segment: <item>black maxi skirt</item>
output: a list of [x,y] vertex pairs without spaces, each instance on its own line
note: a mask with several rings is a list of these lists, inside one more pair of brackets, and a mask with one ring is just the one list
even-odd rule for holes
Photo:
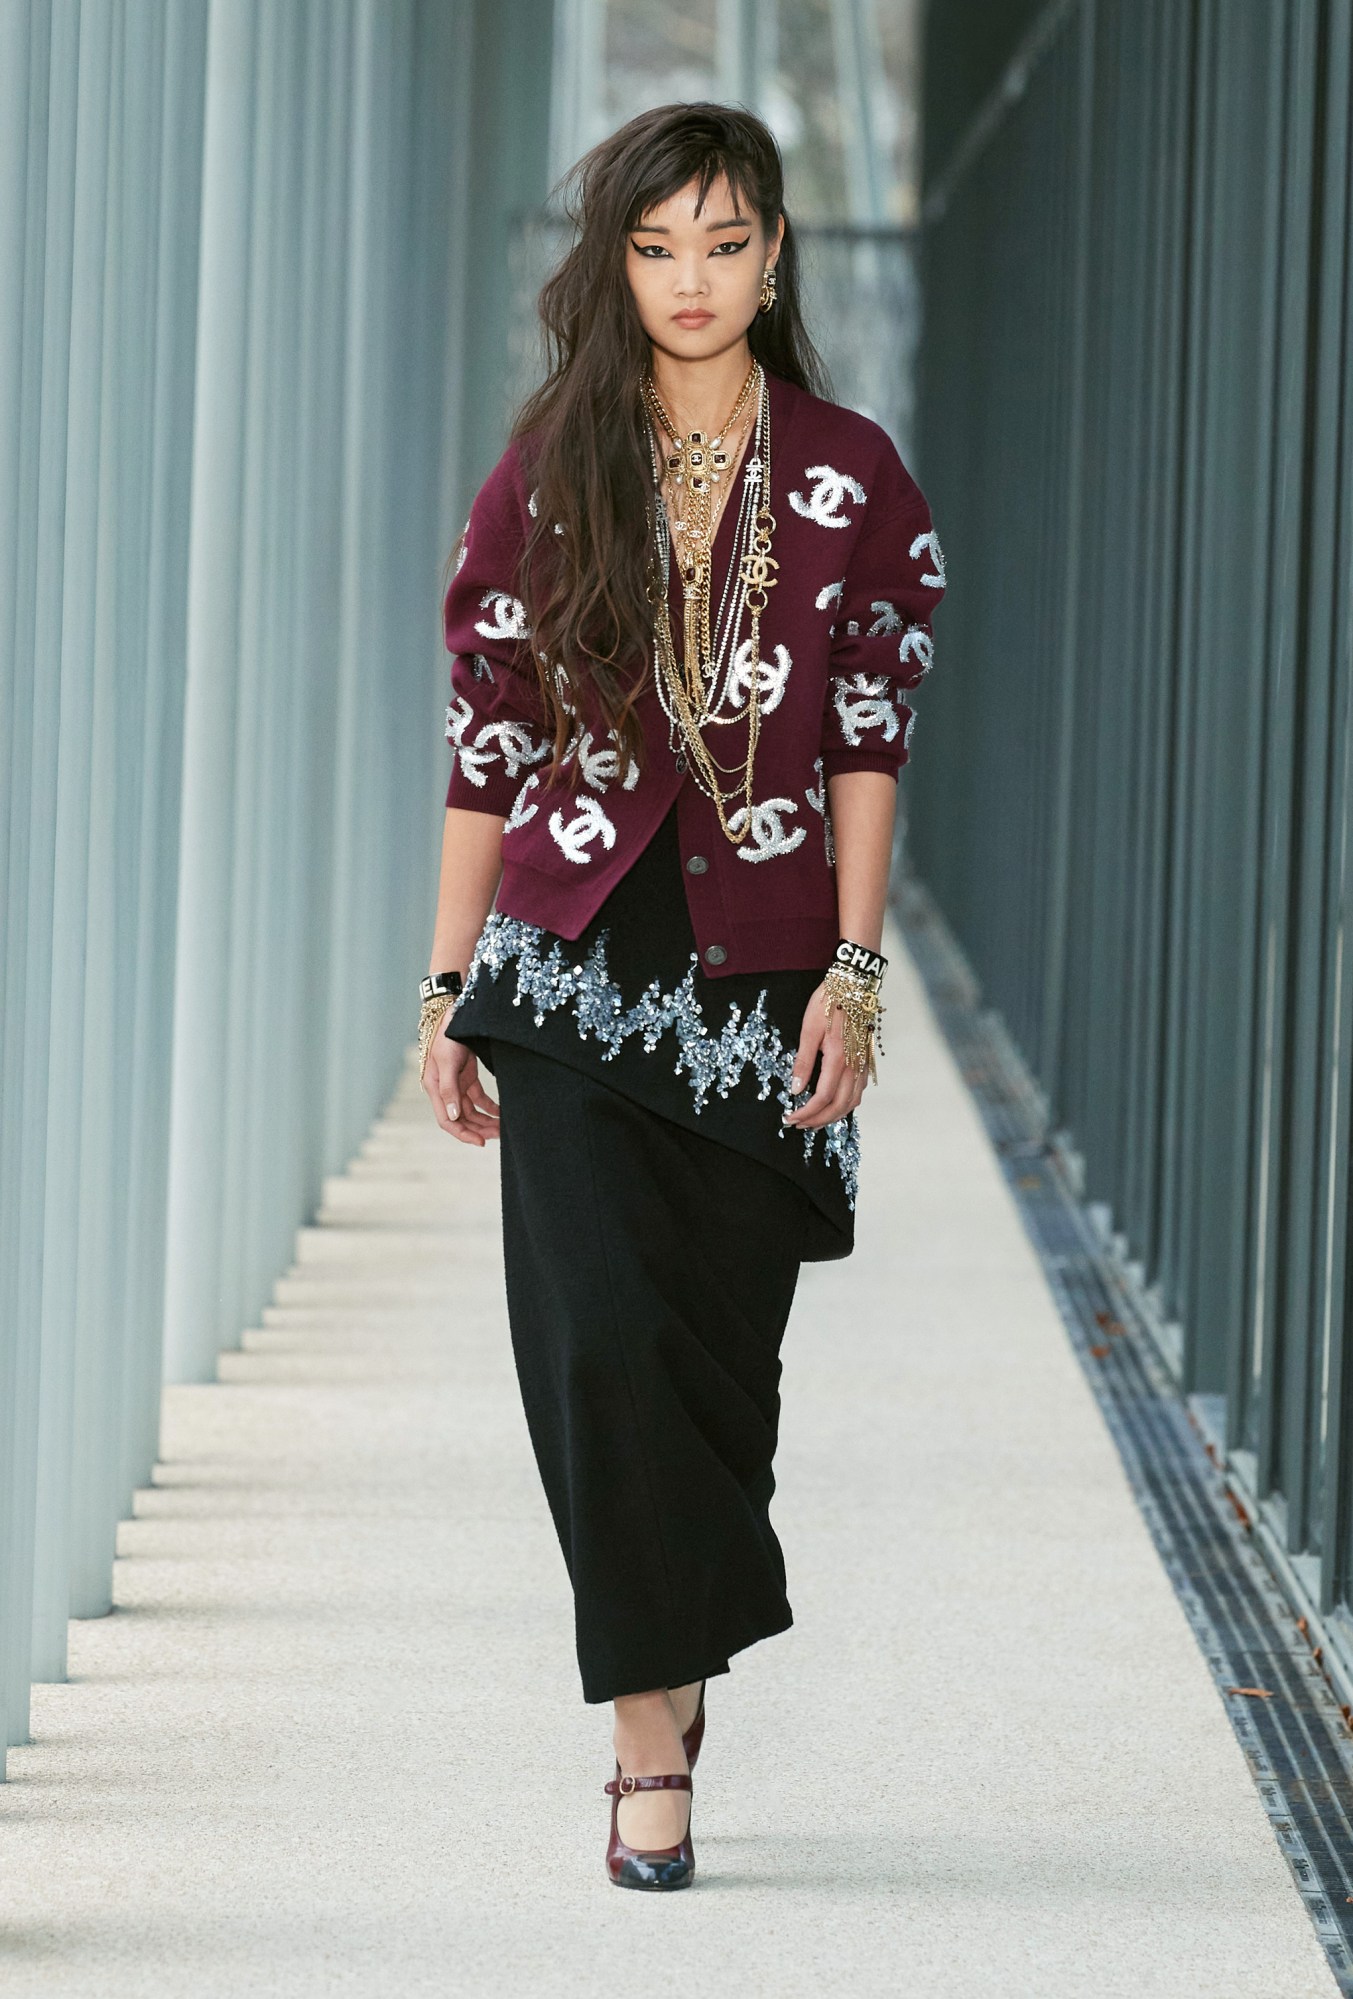
[[837,1258],[851,1251],[858,1147],[854,1118],[811,1135],[782,1129],[788,1077],[805,1004],[823,974],[815,970],[711,981],[701,974],[686,907],[674,810],[585,931],[572,942],[495,912],[486,924],[453,1026],[494,1075],[501,1111],[502,1220],[508,1309],[514,1357],[533,1449],[573,1589],[577,1651],[585,1701],[595,1702],[723,1674],[736,1652],[792,1624],[783,1553],[769,1516],[779,1415],[780,1351],[802,1261]]

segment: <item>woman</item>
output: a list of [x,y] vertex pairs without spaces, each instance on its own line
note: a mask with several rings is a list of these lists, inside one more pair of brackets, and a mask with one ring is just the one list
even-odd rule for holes
[[925,500],[880,426],[831,402],[800,317],[795,239],[783,212],[781,162],[771,132],[750,113],[697,102],[642,113],[574,168],[576,241],[540,296],[552,364],[472,507],[444,600],[452,749],[437,917],[420,1032],[424,1084],[443,1130],[477,1147],[500,1133],[506,1284],[514,1354],[533,1446],[573,1587],[583,1698],[615,1703],[609,1878],[625,1887],[678,1888],[693,1880],[689,1777],[704,1733],[704,1689],[738,1651],[791,1624],[781,1549],[770,1520],[782,1337],[802,1262],[850,1254],[858,1153],[855,1112],[871,1074],[896,789],[913,716],[902,695],[928,671],[944,566]]

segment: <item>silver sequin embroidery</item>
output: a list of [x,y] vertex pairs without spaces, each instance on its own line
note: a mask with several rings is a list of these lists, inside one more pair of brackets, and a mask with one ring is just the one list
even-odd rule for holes
[[[626,1008],[621,990],[609,974],[605,931],[596,940],[580,965],[569,963],[556,939],[544,953],[542,928],[494,910],[487,918],[467,970],[463,998],[468,1000],[478,978],[486,974],[494,980],[515,960],[516,986],[513,1005],[530,1004],[537,1027],[558,1008],[572,1007],[579,1035],[603,1043],[602,1060],[613,1060],[626,1039],[638,1033],[646,1053],[652,1053],[666,1033],[673,1032],[676,1043],[675,1075],[689,1077],[695,1113],[703,1111],[713,1090],[726,1099],[747,1068],[756,1076],[761,1101],[773,1093],[784,1111],[806,1100],[806,1092],[795,1098],[789,1092],[795,1049],[784,1044],[778,1028],[766,1015],[764,988],[749,1014],[733,1003],[721,1031],[712,1033],[693,985],[699,961],[694,953],[677,989],[665,994],[654,979],[635,1004]],[[858,1126],[854,1113],[821,1128],[825,1157],[840,1171],[849,1207],[855,1208],[860,1150]],[[803,1130],[805,1161],[812,1158],[819,1130]],[[779,1124],[776,1133],[783,1140],[791,1129]]]

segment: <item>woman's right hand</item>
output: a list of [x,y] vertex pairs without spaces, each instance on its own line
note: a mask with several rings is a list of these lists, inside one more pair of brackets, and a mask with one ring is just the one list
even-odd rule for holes
[[434,1033],[421,1085],[431,1101],[439,1126],[459,1141],[480,1147],[499,1134],[499,1108],[480,1082],[477,1058],[468,1047],[447,1037],[443,1022]]

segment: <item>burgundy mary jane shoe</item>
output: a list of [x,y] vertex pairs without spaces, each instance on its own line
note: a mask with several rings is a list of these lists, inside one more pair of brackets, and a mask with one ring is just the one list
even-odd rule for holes
[[618,1828],[619,1800],[637,1791],[666,1789],[693,1791],[689,1773],[650,1775],[617,1775],[603,1787],[612,1800],[611,1827],[606,1859],[608,1875],[613,1884],[636,1889],[669,1890],[687,1887],[694,1880],[695,1866],[689,1815],[685,1835],[678,1845],[665,1849],[641,1850],[630,1847],[621,1839]]

